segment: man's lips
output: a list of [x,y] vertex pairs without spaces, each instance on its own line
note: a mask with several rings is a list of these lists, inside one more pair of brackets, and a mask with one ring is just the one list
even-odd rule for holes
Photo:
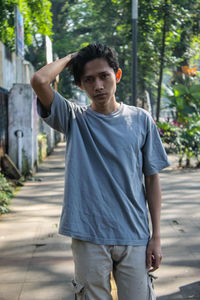
[[102,94],[98,94],[94,95],[95,98],[99,98],[104,97],[108,94],[105,93],[100,93]]

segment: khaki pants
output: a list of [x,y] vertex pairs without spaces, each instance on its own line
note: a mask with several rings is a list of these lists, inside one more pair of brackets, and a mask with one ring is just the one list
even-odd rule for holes
[[74,290],[77,300],[112,300],[111,292],[110,277],[112,271],[116,283],[118,296],[118,300],[154,300],[156,299],[154,294],[150,278],[149,278],[146,267],[146,246],[121,246],[99,245],[74,239],[72,239],[72,249],[75,266],[75,277],[72,283],[73,283]]

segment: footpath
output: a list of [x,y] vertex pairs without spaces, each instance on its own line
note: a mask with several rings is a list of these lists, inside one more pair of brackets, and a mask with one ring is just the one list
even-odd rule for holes
[[[32,181],[28,181],[13,200],[10,207],[11,212],[0,217],[0,300],[74,300],[70,281],[73,277],[73,260],[70,245],[70,238],[58,235],[59,216],[60,216],[63,197],[64,175],[64,143],[60,143],[49,157],[41,164],[38,172]],[[154,274],[159,277],[155,282],[155,289],[157,296],[157,300],[170,300],[187,299],[200,300],[200,211],[199,207],[200,199],[200,170],[175,170],[171,166],[160,174],[163,193],[163,203],[161,225],[163,253],[162,267]]]

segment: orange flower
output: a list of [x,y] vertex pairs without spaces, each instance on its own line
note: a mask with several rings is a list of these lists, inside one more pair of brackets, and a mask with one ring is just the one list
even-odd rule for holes
[[182,66],[182,73],[190,76],[195,76],[197,73],[197,69],[198,67],[189,68],[189,66]]

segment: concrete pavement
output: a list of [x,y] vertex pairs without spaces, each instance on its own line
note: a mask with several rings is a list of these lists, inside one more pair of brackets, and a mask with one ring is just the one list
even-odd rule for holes
[[[70,246],[70,239],[57,234],[63,196],[64,172],[64,144],[59,144],[53,153],[40,165],[40,169],[33,181],[28,181],[12,201],[10,208],[12,213],[0,217],[0,300],[70,300],[74,299],[70,283],[73,276],[73,261]],[[200,170],[176,170],[169,168],[160,174],[163,191],[163,209],[161,225],[163,252],[163,264],[155,274],[159,277],[155,283],[155,289],[159,300],[189,299],[200,300],[200,239],[199,228],[200,212],[199,208],[200,196]]]
[[[163,194],[163,199],[161,223],[161,229],[163,256],[162,264],[160,268],[157,272],[159,278],[155,283],[156,292],[159,300],[191,299],[200,300],[200,208],[200,170],[194,169],[172,170],[174,169],[170,167],[160,174]],[[169,157],[170,161],[173,161],[173,157]]]
[[73,263],[70,246],[70,239],[58,235],[59,216],[61,212],[61,207],[63,196],[64,174],[64,143],[57,147],[52,155],[48,157],[46,161],[40,165],[40,169],[36,176],[34,181],[28,181],[12,201],[11,209],[11,213],[0,217],[0,300],[73,300],[70,282],[73,274]]

